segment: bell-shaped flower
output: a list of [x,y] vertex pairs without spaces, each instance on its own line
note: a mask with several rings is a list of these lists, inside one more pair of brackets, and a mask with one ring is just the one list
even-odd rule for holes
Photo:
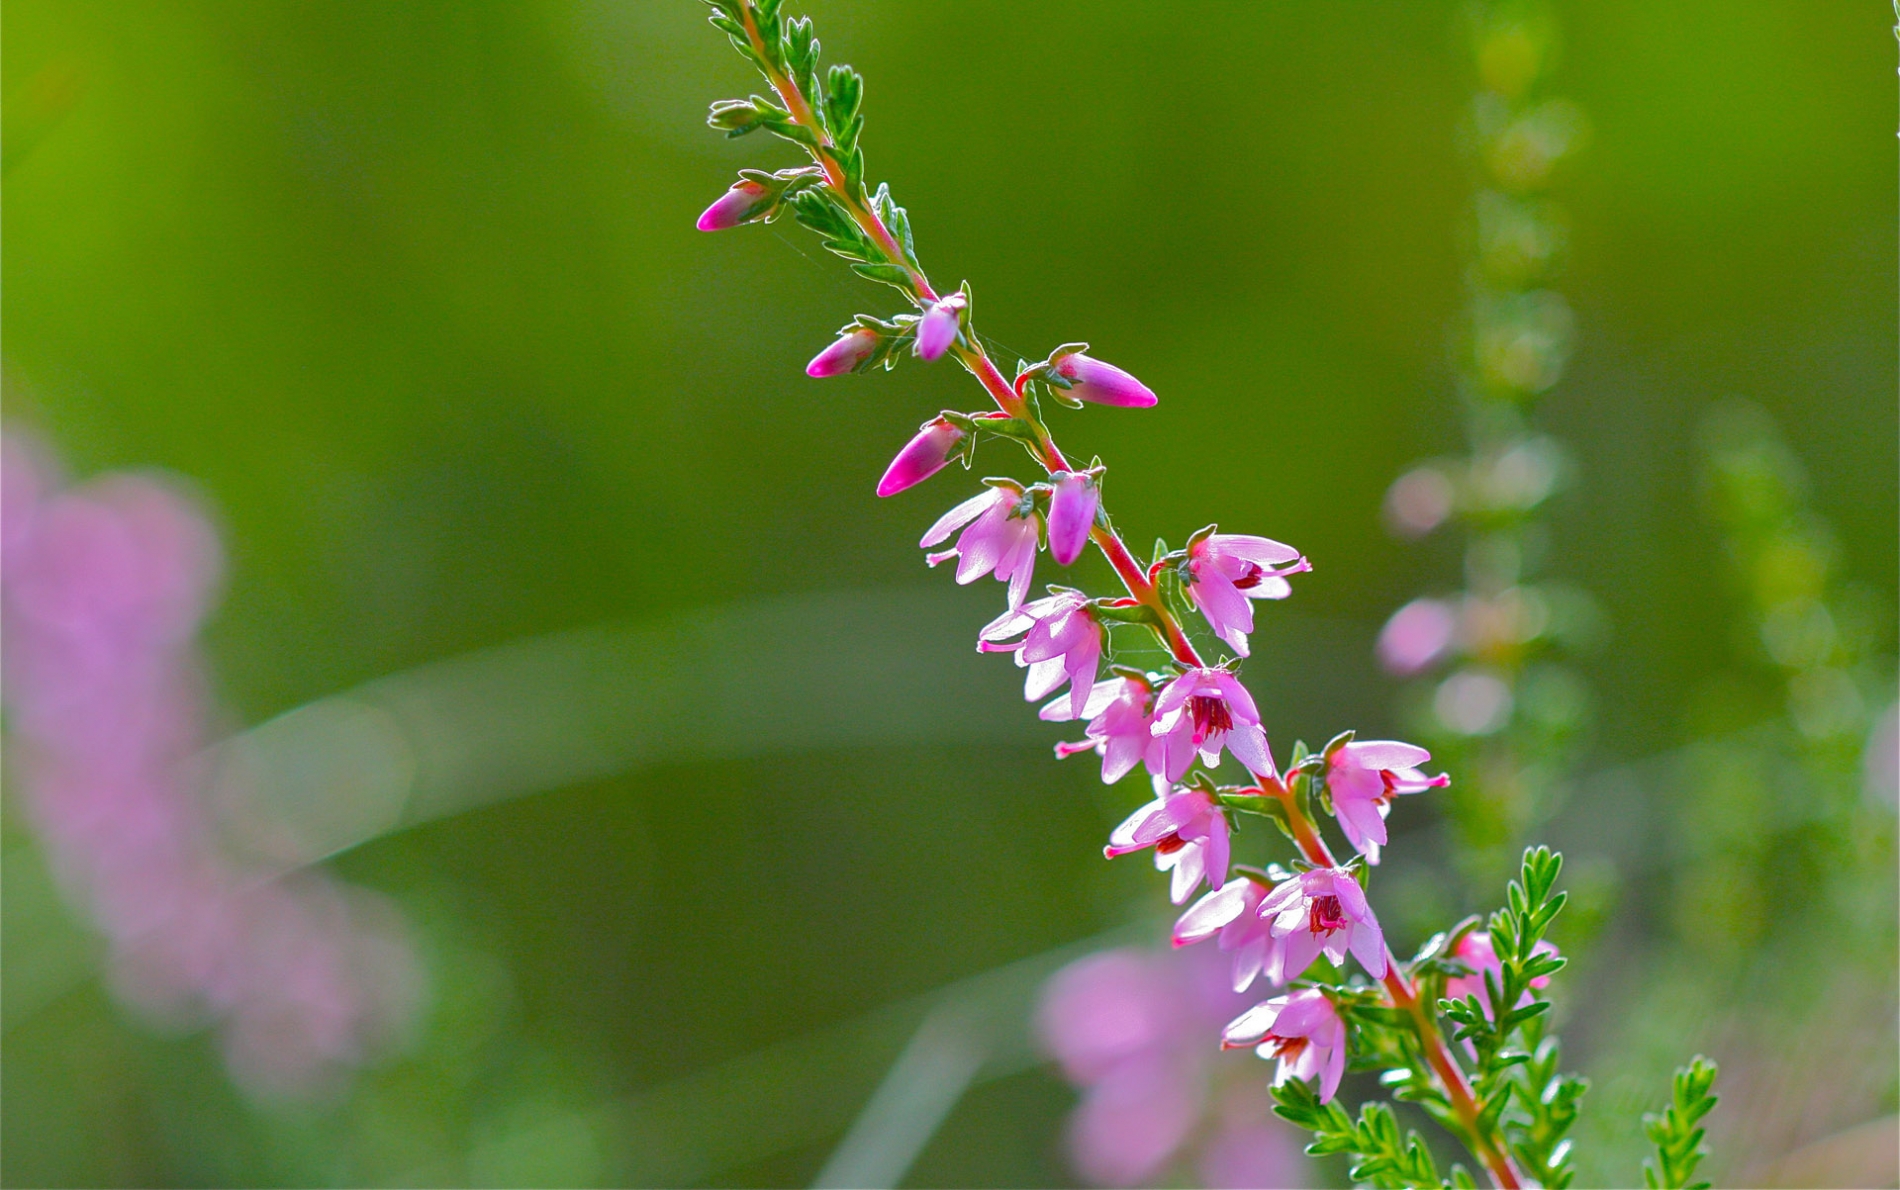
[[750,221],[771,207],[776,201],[777,196],[771,187],[743,178],[706,209],[696,222],[697,230],[714,231],[732,228]]
[[1385,821],[1394,796],[1449,786],[1449,775],[1427,777],[1416,766],[1431,759],[1426,749],[1397,741],[1353,741],[1333,751],[1328,758],[1326,782],[1335,815],[1352,845],[1372,864],[1378,864],[1380,851],[1388,839]]
[[1343,1074],[1346,1057],[1346,1030],[1334,1005],[1320,988],[1306,988],[1265,1001],[1237,1017],[1223,1032],[1222,1048],[1254,1048],[1260,1057],[1279,1059],[1274,1084],[1280,1086],[1290,1077],[1306,1080],[1318,1077],[1321,1103],[1329,1102],[1335,1094]]
[[1232,986],[1236,992],[1244,992],[1262,973],[1273,983],[1282,983],[1280,946],[1271,934],[1269,925],[1257,912],[1269,889],[1250,876],[1240,875],[1227,881],[1224,886],[1203,896],[1178,919],[1172,934],[1173,945],[1180,948],[1217,936],[1219,950],[1233,953]]
[[1050,370],[1062,382],[1066,382],[1066,395],[1078,400],[1119,407],[1151,407],[1157,403],[1156,395],[1132,375],[1120,368],[1078,352],[1067,355],[1055,363]]
[[1055,750],[1059,758],[1090,751],[1102,755],[1102,782],[1111,784],[1118,781],[1137,765],[1147,761],[1152,772],[1160,772],[1160,742],[1151,734],[1152,689],[1143,681],[1119,675],[1096,684],[1082,708],[1076,712],[1069,697],[1059,698],[1043,707],[1039,716],[1048,722],[1087,718],[1084,741],[1058,743]]
[[967,436],[965,431],[945,418],[940,417],[923,424],[919,431],[900,451],[888,467],[877,487],[878,497],[888,497],[924,481],[947,465]]
[[1151,732],[1162,744],[1163,775],[1169,782],[1179,780],[1191,765],[1196,754],[1209,766],[1217,765],[1223,746],[1255,775],[1274,775],[1275,771],[1258,711],[1250,695],[1232,673],[1216,668],[1191,669],[1173,680],[1157,699]]
[[1224,885],[1231,854],[1227,819],[1211,795],[1200,789],[1178,789],[1162,794],[1122,822],[1112,833],[1104,854],[1110,858],[1153,847],[1157,870],[1172,871],[1171,900],[1181,905],[1205,877],[1211,888],[1218,889]]
[[1053,559],[1061,566],[1071,566],[1080,556],[1087,544],[1100,504],[1100,492],[1095,475],[1088,472],[1057,471],[1051,475],[1053,491],[1050,501],[1048,519],[1049,550]]
[[927,361],[941,357],[956,340],[960,331],[960,313],[967,302],[959,292],[938,300],[927,307],[917,326],[915,338],[915,351],[918,356]]
[[806,370],[809,377],[824,378],[852,372],[875,352],[881,339],[880,332],[870,327],[859,325],[848,329],[809,362]]
[[[1487,1017],[1495,1019],[1495,1011],[1485,975],[1502,984],[1502,967],[1490,934],[1481,928],[1463,935],[1453,949],[1452,955],[1472,971],[1469,975],[1452,977],[1447,980],[1445,994],[1448,999],[1461,1000],[1473,995],[1477,996]],[[1554,955],[1559,953],[1553,943],[1541,940],[1534,947],[1534,953]],[[1538,976],[1529,981],[1531,988],[1542,989],[1549,985],[1550,976]],[[1523,1007],[1534,999],[1528,990],[1523,993],[1515,1007]]]
[[1284,576],[1312,569],[1309,562],[1294,548],[1262,537],[1213,533],[1189,546],[1187,593],[1218,636],[1243,657],[1249,656],[1248,635],[1253,629],[1252,599],[1284,599],[1292,591]]
[[[1015,652],[1017,665],[1026,668],[1025,699],[1032,701],[1044,698],[1067,682],[1071,688],[1066,698],[1073,718],[1084,710],[1093,688],[1104,639],[1103,629],[1091,613],[1086,596],[1072,590],[1057,590],[1054,594],[1009,611],[984,627],[979,634],[979,652]],[[998,643],[1021,633],[1023,638],[1013,643]]]
[[1384,978],[1387,968],[1382,931],[1354,875],[1343,868],[1314,868],[1276,886],[1262,901],[1258,913],[1282,948],[1282,974],[1285,979],[1297,978],[1322,951],[1336,964],[1342,964],[1348,950],[1374,978]]
[[953,549],[929,554],[925,559],[932,568],[951,558],[958,558],[956,581],[964,585],[993,572],[997,580],[1009,583],[1009,607],[1020,608],[1031,582],[1039,538],[1038,515],[1020,487],[1000,483],[955,507],[938,520],[919,542],[924,549],[943,543],[955,531],[962,530]]

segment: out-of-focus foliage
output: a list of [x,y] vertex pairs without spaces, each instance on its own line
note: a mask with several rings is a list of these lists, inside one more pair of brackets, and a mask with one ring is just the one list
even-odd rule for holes
[[[207,658],[235,730],[399,674],[405,691],[441,689],[470,651],[642,635],[741,600],[932,584],[909,546],[948,501],[947,478],[884,502],[870,488],[918,421],[969,396],[947,366],[813,382],[800,369],[868,296],[780,225],[699,236],[692,219],[760,151],[704,129],[705,99],[749,88],[746,71],[687,0],[378,5],[14,0],[1,9],[5,415],[48,438],[76,473],[153,466],[187,477],[220,518],[229,571]],[[1660,1103],[1690,1032],[1725,1071],[1705,1175],[1768,1179],[1792,1151],[1893,1110],[1891,805],[1861,795],[1859,742],[1788,726],[1849,679],[1870,724],[1890,701],[1896,553],[1893,170],[1870,146],[1891,123],[1888,31],[1871,6],[1557,3],[1566,47],[1550,84],[1591,114],[1590,169],[1563,180],[1578,350],[1539,414],[1575,455],[1580,482],[1552,513],[1547,574],[1590,589],[1617,628],[1607,649],[1578,663],[1597,696],[1586,778],[1549,826],[1575,871],[1604,856],[1626,877],[1619,900],[1569,908],[1600,942],[1561,976],[1569,1057],[1597,1081],[1579,1130],[1580,1184],[1634,1177],[1643,1138],[1588,1133]],[[249,1101],[231,1087],[209,1036],[149,1034],[100,982],[96,936],[61,901],[10,790],[3,828],[7,1184],[808,1183],[915,1027],[912,996],[1115,927],[1150,882],[1094,858],[1123,806],[1034,734],[926,735],[895,710],[878,732],[647,753],[581,736],[552,789],[503,771],[486,788],[538,793],[415,821],[331,860],[339,876],[392,898],[407,918],[429,993],[413,1039],[334,1099]],[[899,5],[814,1],[830,59],[853,62],[876,98],[866,169],[901,192],[934,269],[975,283],[988,332],[1025,358],[1084,337],[1161,394],[1141,418],[1078,414],[1079,448],[1115,459],[1117,516],[1135,538],[1184,535],[1213,519],[1297,543],[1317,568],[1253,638],[1268,721],[1315,740],[1349,722],[1372,735],[1389,697],[1369,652],[1382,617],[1455,557],[1394,549],[1378,523],[1385,482],[1412,458],[1454,449],[1462,430],[1446,413],[1468,176],[1454,136],[1469,96],[1468,46],[1454,3],[1195,6],[1109,3]],[[913,1184],[1054,1184],[1068,1177],[1056,1139],[1074,1096],[1055,1075],[1011,1058],[956,1103],[908,1175]],[[1718,397],[1758,402],[1809,476],[1788,521],[1715,530],[1697,499],[1698,425]],[[1758,535],[1813,551],[1821,606],[1857,655],[1811,650],[1813,616],[1767,631],[1781,594],[1734,575]],[[914,631],[960,645],[917,679],[1016,703],[1015,673],[966,647],[994,592],[918,602]],[[1446,871],[1395,857],[1444,853],[1430,806],[1403,805],[1383,883],[1427,923],[1446,916]],[[753,650],[741,640],[702,658],[655,657],[665,690],[723,690]],[[728,708],[709,697],[676,711],[717,741]],[[782,701],[839,698],[778,674]],[[558,708],[558,670],[522,688]],[[1713,737],[1681,759],[1620,768]]]

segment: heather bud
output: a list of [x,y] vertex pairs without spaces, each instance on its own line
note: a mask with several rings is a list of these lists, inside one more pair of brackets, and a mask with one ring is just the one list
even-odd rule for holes
[[960,313],[967,302],[961,294],[953,294],[934,303],[927,309],[919,323],[916,335],[916,352],[919,357],[928,361],[941,357],[957,338],[960,328]]
[[888,497],[924,481],[947,465],[967,436],[965,431],[944,418],[940,417],[922,425],[918,434],[905,445],[893,460],[877,486],[877,496]]
[[1119,368],[1078,352],[1064,356],[1053,364],[1050,373],[1056,386],[1065,390],[1067,397],[1105,405],[1127,407],[1150,407],[1157,403],[1156,395],[1132,375]]
[[810,361],[806,369],[808,376],[821,378],[845,374],[854,371],[875,352],[880,338],[879,333],[870,327],[854,326],[844,332],[831,344]]
[[746,178],[735,184],[703,212],[696,225],[700,231],[716,231],[735,227],[754,220],[770,210],[776,204],[777,194],[773,188]]
[[1053,486],[1047,524],[1050,556],[1060,565],[1069,566],[1078,559],[1086,546],[1100,503],[1100,491],[1092,474],[1085,472],[1057,472],[1052,476]]

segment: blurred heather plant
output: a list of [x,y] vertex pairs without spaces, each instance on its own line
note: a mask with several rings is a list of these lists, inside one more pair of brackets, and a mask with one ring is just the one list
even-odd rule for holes
[[1470,895],[1482,898],[1504,877],[1531,830],[1552,811],[1591,713],[1588,688],[1559,655],[1592,636],[1600,617],[1586,593],[1538,576],[1550,542],[1544,507],[1570,467],[1563,445],[1534,425],[1536,403],[1561,380],[1571,348],[1573,316],[1563,296],[1550,287],[1565,257],[1566,213],[1546,196],[1555,169],[1581,145],[1586,124],[1575,104],[1542,91],[1556,52],[1555,21],[1546,6],[1522,0],[1486,0],[1467,9],[1479,85],[1465,131],[1477,179],[1465,235],[1467,301],[1456,338],[1456,374],[1468,445],[1465,456],[1421,462],[1394,482],[1385,501],[1388,524],[1400,536],[1419,537],[1456,524],[1464,539],[1464,590],[1450,595],[1418,598],[1396,611],[1380,634],[1379,656],[1390,673],[1420,679],[1409,694],[1412,727],[1464,775],[1448,797]]
[[[1544,939],[1567,896],[1557,888],[1562,859],[1542,847],[1525,851],[1504,909],[1433,935],[1409,962],[1392,954],[1366,892],[1394,798],[1447,786],[1423,747],[1340,734],[1316,752],[1296,742],[1282,772],[1241,672],[1258,599],[1281,600],[1309,564],[1299,550],[1262,537],[1198,529],[1176,550],[1160,540],[1145,564],[1126,546],[1104,502],[1105,464],[1076,465],[1058,446],[1045,413],[1095,404],[1141,409],[1157,401],[1147,386],[1073,342],[1005,377],[975,331],[972,288],[939,291],[921,268],[905,209],[865,176],[861,77],[844,65],[822,72],[811,21],[782,15],[780,0],[708,0],[712,23],[762,72],[773,94],[714,103],[709,123],[735,137],[763,129],[802,148],[807,164],[747,172],[699,218],[705,231],[793,216],[862,277],[896,289],[912,309],[886,318],[857,315],[806,369],[820,378],[951,356],[978,380],[994,409],[940,412],[899,452],[876,491],[896,496],[957,461],[969,469],[981,443],[1013,441],[1031,457],[1035,476],[993,478],[930,526],[920,542],[932,566],[954,560],[959,584],[990,576],[1008,585],[1005,610],[978,635],[980,651],[1012,653],[1045,720],[1086,724],[1057,755],[1098,754],[1106,783],[1145,767],[1154,794],[1109,835],[1108,856],[1150,851],[1179,905],[1207,886],[1174,927],[1177,947],[1211,941],[1231,958],[1232,988],[1242,993],[1259,981],[1286,989],[1230,1019],[1219,1044],[1276,1061],[1272,1090],[1278,1114],[1315,1134],[1309,1153],[1349,1155],[1353,1180],[1377,1186],[1475,1185],[1462,1164],[1440,1172],[1434,1152],[1380,1100],[1349,1113],[1337,1102],[1347,1070],[1378,1070],[1380,1084],[1446,1128],[1496,1186],[1565,1185],[1573,1175],[1567,1139],[1586,1084],[1563,1072],[1543,990],[1566,962]],[[1543,53],[1528,27],[1492,39],[1482,61],[1495,93],[1479,105],[1478,122],[1516,232],[1500,240],[1500,261],[1523,258],[1511,288],[1479,291],[1474,408],[1487,433],[1472,474],[1508,495],[1487,538],[1484,598],[1508,604],[1524,568],[1525,518],[1554,479],[1554,449],[1522,429],[1520,403],[1556,381],[1569,319],[1558,299],[1528,287],[1551,253],[1529,198],[1577,133],[1572,108],[1524,103]],[[1074,1020],[1047,1019],[1090,997],[1058,986],[1045,1007],[1044,1033],[1090,1093],[1078,1131],[1116,1095],[1150,1096],[1148,1110],[1191,1121],[1199,1110],[1163,1060],[1120,1079],[1092,1060],[1118,1046],[1090,1032],[1121,1026],[1129,999],[1106,1013],[1074,1006]],[[1123,586],[1102,597],[1060,585],[1028,598],[1039,552],[1066,568],[1093,542]],[[1244,822],[1271,823],[1295,845],[1287,864],[1255,868],[1231,864],[1230,837]],[[1134,1157],[1092,1148],[1080,1157],[1108,1180],[1136,1178]],[[1141,1137],[1139,1157],[1170,1149],[1185,1124]],[[1316,809],[1335,817],[1354,854],[1338,860]],[[1246,783],[1217,783],[1224,753],[1246,769]],[[1686,1167],[1686,1152],[1672,1132],[1664,1180]],[[1168,661],[1156,670],[1124,663],[1158,648]],[[1192,1022],[1195,1011],[1184,997],[1162,1016]]]
[[111,984],[120,998],[146,1019],[174,1029],[216,1023],[229,1071],[247,1091],[271,1096],[321,1093],[400,1034],[416,1006],[420,977],[394,910],[379,899],[310,871],[276,878],[235,857],[210,809],[205,753],[211,707],[195,637],[215,595],[222,560],[216,533],[195,502],[171,485],[140,474],[111,474],[62,490],[44,452],[10,432],[0,439],[0,600],[9,773],[60,884],[106,938]]

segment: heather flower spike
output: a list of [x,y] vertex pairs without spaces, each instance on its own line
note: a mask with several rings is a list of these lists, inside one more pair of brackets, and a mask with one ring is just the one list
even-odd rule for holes
[[1162,794],[1129,817],[1113,831],[1103,853],[1110,858],[1153,847],[1157,869],[1172,872],[1171,897],[1175,904],[1183,903],[1205,877],[1211,888],[1220,889],[1226,881],[1229,859],[1229,826],[1223,813],[1211,794],[1201,789],[1189,788]]
[[[1031,702],[1044,698],[1066,682],[1071,686],[1068,700],[1071,716],[1080,714],[1090,699],[1104,640],[1102,629],[1091,614],[1087,599],[1078,592],[1060,589],[1055,594],[1006,613],[981,629],[978,650],[982,652],[1014,652],[1018,665],[1028,668],[1024,697]],[[1021,633],[1022,639],[1012,644],[996,643]]]
[[1020,607],[1030,585],[1039,541],[1039,518],[1021,488],[1000,480],[989,490],[958,505],[937,521],[919,542],[922,549],[938,545],[961,528],[955,548],[927,555],[926,562],[933,567],[953,557],[958,559],[956,582],[966,585],[993,571],[998,581],[1008,582],[1008,603],[1012,609]]
[[1297,978],[1322,951],[1337,965],[1342,965],[1349,951],[1374,978],[1383,978],[1388,966],[1382,931],[1353,873],[1340,868],[1315,868],[1279,884],[1263,899],[1257,915],[1270,922],[1270,934],[1283,945],[1283,972],[1286,979]]
[[[1424,748],[1342,735],[1318,755],[1297,746],[1285,780],[1277,772],[1257,707],[1233,664],[1209,665],[1183,616],[1189,602],[1233,653],[1247,658],[1257,601],[1285,598],[1290,575],[1310,568],[1300,551],[1267,538],[1203,530],[1144,567],[1117,532],[1103,504],[1100,461],[1082,469],[1064,453],[1044,412],[1089,403],[1146,408],[1157,398],[1141,381],[1068,342],[1006,379],[973,327],[968,286],[946,294],[934,288],[917,253],[908,216],[885,185],[867,185],[861,146],[863,81],[847,66],[821,71],[810,21],[782,16],[780,0],[709,0],[714,24],[760,69],[774,96],[715,104],[712,123],[732,135],[762,129],[797,145],[811,165],[771,174],[751,171],[701,219],[711,229],[790,212],[861,278],[899,290],[916,312],[884,320],[861,314],[806,369],[815,377],[889,366],[906,346],[925,361],[953,354],[994,403],[995,412],[934,417],[901,449],[877,488],[883,496],[914,486],[969,452],[979,429],[1019,445],[1034,473],[995,480],[941,517],[920,540],[932,567],[954,558],[959,584],[992,574],[1008,588],[1006,611],[980,630],[980,651],[1013,653],[1044,721],[1086,723],[1083,739],[1056,745],[1058,757],[1094,751],[1110,785],[1145,764],[1157,792],[1110,833],[1107,856],[1152,849],[1178,906],[1205,882],[1210,891],[1178,916],[1172,939],[1181,948],[1213,938],[1232,959],[1232,986],[1300,979],[1321,953],[1343,968],[1349,954],[1374,982],[1341,976],[1270,999],[1228,1024],[1223,1041],[1277,1059],[1275,1110],[1316,1134],[1316,1151],[1349,1153],[1383,1185],[1445,1185],[1422,1139],[1399,1131],[1383,1104],[1366,1104],[1357,1118],[1331,1108],[1350,1050],[1446,1123],[1497,1187],[1567,1184],[1567,1129],[1584,1084],[1541,1067],[1529,1086],[1525,1052],[1552,1053],[1537,1006],[1524,1004],[1562,964],[1542,937],[1565,899],[1555,886],[1561,860],[1542,848],[1527,852],[1505,908],[1445,951],[1443,934],[1408,965],[1391,956],[1361,882],[1390,841],[1385,822],[1393,798],[1447,784],[1422,772]],[[1153,1039],[1113,1046],[1080,1021],[1045,1022],[1070,1073],[1092,1083],[1079,1119],[1097,1169],[1131,1185],[1148,1179],[1195,1128],[1195,1112],[1154,1063]],[[1457,609],[1423,602],[1392,620],[1380,648],[1392,669],[1419,670],[1457,643]],[[1123,589],[1100,596],[1066,588],[1026,601],[1044,531],[1053,560],[1069,567],[1095,542]],[[1285,880],[1230,867],[1230,831],[1269,818],[1298,849]],[[1105,653],[1144,632],[1165,655],[1147,672],[1118,666],[1096,681]],[[1311,807],[1316,792],[1365,864],[1340,865]],[[1217,767],[1226,752],[1252,772],[1253,786],[1224,790],[1195,765]],[[1145,1025],[1189,1019],[1167,1009],[1163,990],[1108,998],[1141,1004]],[[1513,1012],[1467,1000],[1490,971]],[[1066,993],[1049,999],[1050,1014],[1094,1012]],[[1430,996],[1440,977],[1453,999]]]
[[1392,741],[1348,742],[1330,751],[1327,757],[1326,784],[1336,817],[1349,841],[1371,864],[1378,864],[1380,849],[1388,842],[1385,820],[1395,796],[1449,786],[1449,775],[1428,777],[1416,767],[1430,760],[1430,755],[1423,747]]
[[1059,471],[1051,476],[1053,491],[1050,499],[1048,521],[1049,551],[1054,561],[1063,566],[1072,565],[1081,555],[1088,542],[1101,503],[1096,471],[1073,472]]
[[946,466],[959,452],[968,436],[967,432],[945,417],[939,417],[924,424],[893,460],[877,486],[876,492],[879,497],[892,496],[928,479]]
[[1319,1081],[1319,1101],[1326,1104],[1335,1096],[1344,1071],[1347,1045],[1344,1025],[1330,998],[1318,988],[1307,988],[1263,1002],[1231,1022],[1223,1033],[1222,1048],[1255,1048],[1260,1057],[1279,1060],[1274,1085],[1283,1085],[1288,1078]]
[[1295,548],[1257,536],[1210,533],[1192,540],[1187,552],[1188,594],[1218,636],[1243,657],[1249,656],[1248,636],[1253,630],[1252,599],[1284,599],[1292,592],[1285,576],[1310,570],[1309,562]]

